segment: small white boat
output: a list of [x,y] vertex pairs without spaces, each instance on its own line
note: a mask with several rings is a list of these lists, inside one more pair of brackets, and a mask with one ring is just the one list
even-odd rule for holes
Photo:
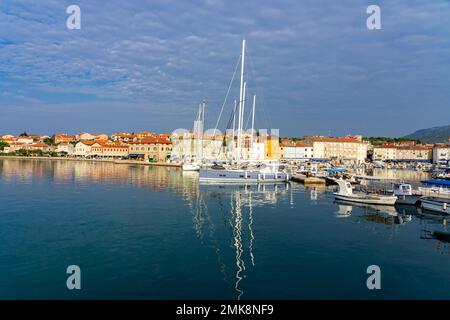
[[336,180],[337,185],[338,184],[339,188],[338,192],[334,193],[335,199],[359,203],[373,204],[384,205],[394,205],[397,200],[396,196],[383,195],[371,193],[353,193],[353,189],[349,181],[343,180]]
[[182,169],[184,171],[199,171],[201,166],[197,163],[193,162],[190,163],[188,162],[184,163],[183,162]]
[[425,197],[421,199],[421,205],[424,209],[442,213],[446,214],[450,214],[450,199],[439,198],[433,197]]
[[419,194],[414,194],[413,191],[411,184],[403,183],[394,183],[393,186],[393,195],[397,197],[396,205],[397,204],[415,205],[419,203],[422,196]]

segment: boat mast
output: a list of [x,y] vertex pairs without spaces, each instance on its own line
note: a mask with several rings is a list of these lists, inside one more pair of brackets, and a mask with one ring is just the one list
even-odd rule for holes
[[252,112],[252,116],[251,133],[251,148],[253,148],[254,132],[254,125],[255,113],[256,99],[256,95],[253,95],[253,101]]
[[243,124],[244,124],[245,106],[246,88],[246,83],[244,80],[243,94],[242,107],[242,111],[241,119],[242,117],[241,124],[241,147],[239,150],[241,159],[242,157],[243,159],[243,155],[242,148],[244,143],[243,138],[244,129]]
[[237,102],[235,98],[234,102],[233,117],[233,123],[232,136],[231,147],[232,155],[235,149],[234,142],[236,124],[236,116]]
[[241,64],[240,90],[239,110],[238,127],[238,136],[237,157],[237,161],[239,164],[240,160],[242,144],[242,125],[243,121],[242,116],[243,102],[244,96],[243,98],[244,84],[244,74],[245,52],[245,47],[246,41],[244,38],[242,42]]

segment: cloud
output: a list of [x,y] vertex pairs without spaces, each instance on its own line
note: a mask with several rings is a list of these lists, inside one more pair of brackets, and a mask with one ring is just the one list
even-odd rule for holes
[[[245,36],[248,40],[248,62],[249,90],[258,94],[258,99],[275,126],[290,135],[299,135],[311,132],[328,132],[328,128],[339,121],[342,128],[350,128],[367,117],[383,120],[383,113],[398,108],[405,111],[435,108],[421,120],[431,125],[440,121],[438,114],[445,112],[450,96],[443,93],[450,77],[448,56],[450,48],[449,27],[445,22],[450,13],[449,3],[438,0],[382,2],[382,31],[368,31],[365,27],[367,1],[349,0],[334,2],[320,0],[246,1],[140,1],[135,3],[119,1],[77,1],[82,11],[82,30],[68,30],[65,26],[67,1],[27,1],[1,2],[0,7],[0,91],[11,95],[1,97],[2,109],[6,105],[48,105],[40,112],[54,112],[67,109],[66,105],[88,106],[95,119],[97,114],[103,114],[112,101],[125,109],[142,110],[134,106],[146,106],[144,116],[165,119],[153,122],[156,127],[148,129],[169,131],[180,126],[178,114],[185,115],[186,126],[190,126],[197,102],[204,98],[208,101],[207,115],[214,124],[240,51],[240,41]],[[368,123],[364,133],[397,133],[412,125],[388,120],[381,129],[374,120]],[[142,117],[135,113],[122,115],[112,123],[124,122],[130,129]],[[11,113],[7,115],[11,120],[11,126],[24,119]],[[316,114],[324,114],[322,120],[306,121],[305,114],[317,119]],[[335,110],[357,111],[352,114],[339,113]],[[231,90],[234,97],[238,93],[236,84]],[[327,120],[326,114],[333,114],[333,120]],[[120,116],[112,111],[110,117]]]

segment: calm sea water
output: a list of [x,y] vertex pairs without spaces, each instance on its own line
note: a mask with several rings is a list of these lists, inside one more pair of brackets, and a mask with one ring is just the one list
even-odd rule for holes
[[[66,161],[12,160],[2,159],[0,163],[0,299],[110,299],[273,299],[388,299],[423,298],[450,299],[450,244],[433,238],[433,231],[450,232],[444,217],[410,207],[395,207],[357,206],[333,202],[332,189],[304,187],[300,184],[255,186],[248,188],[198,185],[196,173],[185,175],[179,169]],[[66,267],[73,264],[81,267],[82,290],[66,289]],[[374,264],[381,267],[381,290],[368,290],[366,268]],[[417,173],[403,172],[407,177],[420,179]]]

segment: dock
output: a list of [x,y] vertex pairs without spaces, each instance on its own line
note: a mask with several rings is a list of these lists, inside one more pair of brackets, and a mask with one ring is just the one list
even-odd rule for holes
[[305,184],[315,184],[324,185],[326,184],[326,180],[323,178],[312,176],[309,177],[303,174],[293,173],[295,174],[292,174],[291,180]]

